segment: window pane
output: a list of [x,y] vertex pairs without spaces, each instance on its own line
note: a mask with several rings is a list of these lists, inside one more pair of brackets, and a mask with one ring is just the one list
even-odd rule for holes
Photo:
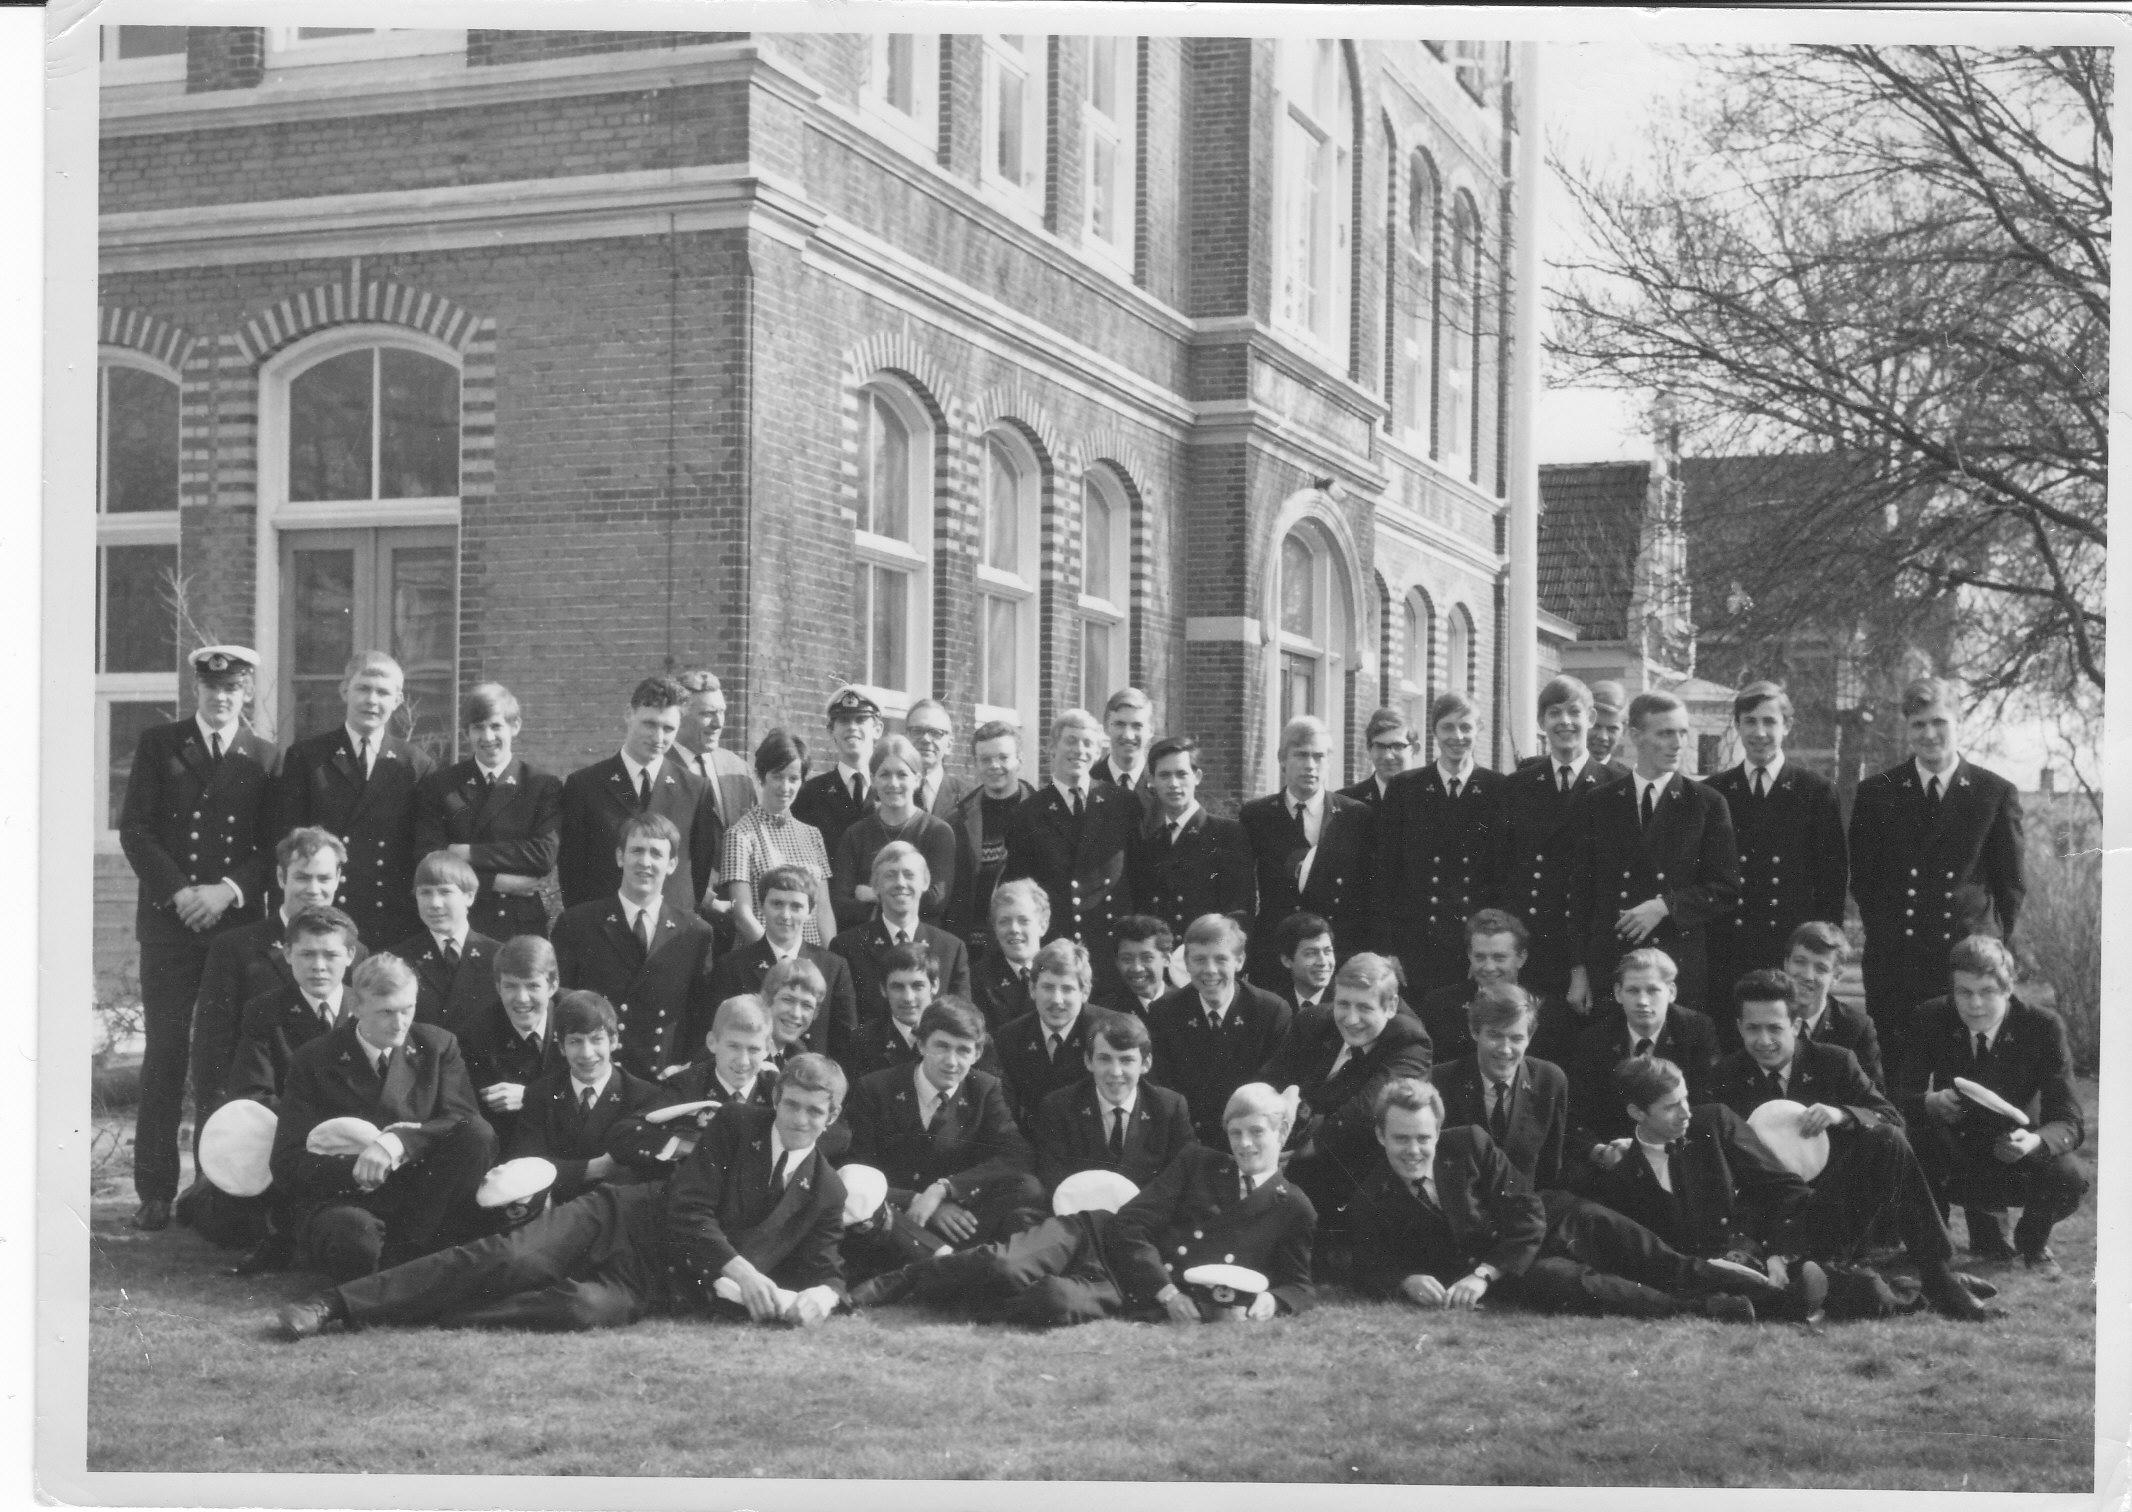
[[406,678],[403,720],[412,721],[412,738],[438,760],[449,760],[454,725],[455,641],[457,607],[455,550],[448,545],[393,549],[390,556],[390,651],[404,668]]
[[177,710],[170,703],[151,701],[114,701],[109,706],[107,817],[106,828],[117,829],[139,737],[149,726],[177,719]]
[[374,347],[330,358],[300,373],[289,385],[289,497],[292,502],[371,499],[371,412]]
[[346,36],[371,34],[377,29],[365,28],[304,27],[300,27],[295,30],[298,41],[309,41]]
[[291,739],[337,725],[344,713],[337,685],[354,646],[354,612],[355,552],[351,549],[292,550],[289,575],[291,674],[296,706],[282,726],[283,737]]
[[1023,129],[1024,80],[1009,67],[998,68],[997,123],[995,167],[998,177],[1017,186],[1025,182]]
[[907,639],[909,575],[875,566],[871,571],[873,580],[871,677],[876,686],[900,690],[908,688]]
[[1317,618],[1314,599],[1313,558],[1309,548],[1299,539],[1291,534],[1283,543],[1281,555],[1281,627],[1287,633],[1314,638]]
[[999,41],[1007,47],[1017,52],[1024,52],[1024,36],[1020,34],[1007,35],[1002,33],[999,37]]
[[862,407],[862,462],[860,528],[901,540],[910,539],[910,436],[902,421],[877,395],[868,395]]
[[1302,715],[1319,713],[1317,706],[1317,661],[1309,656],[1283,652],[1281,660],[1281,685],[1280,689],[1281,719],[1284,724],[1290,719]]
[[1105,623],[1090,620],[1083,622],[1082,671],[1082,698],[1080,707],[1092,711],[1100,710],[1108,696],[1111,683],[1110,673],[1113,627]]
[[1016,705],[1016,677],[1019,619],[1017,601],[987,595],[984,599],[986,621],[984,643],[983,700],[996,706],[1011,707]]
[[1097,37],[1090,40],[1090,103],[1093,108],[1114,121],[1119,119],[1117,78],[1119,51],[1119,39],[1112,37]]
[[116,58],[125,59],[186,53],[188,28],[181,26],[120,26],[115,29],[117,36]]
[[1119,234],[1117,207],[1117,143],[1097,136],[1091,139],[1091,233],[1105,242],[1117,242]]
[[105,547],[99,622],[103,672],[176,672],[176,618],[170,581],[178,563],[175,544]]
[[1427,678],[1428,643],[1427,634],[1415,605],[1410,601],[1403,609],[1404,657],[1404,675],[1407,682],[1416,686],[1425,686]]
[[915,114],[915,36],[911,34],[891,34],[886,40],[886,77],[884,91],[886,103],[893,108],[907,114]]
[[1110,503],[1100,488],[1091,483],[1084,488],[1084,559],[1083,592],[1090,596],[1116,602],[1112,578],[1113,518]]
[[1462,614],[1454,611],[1450,620],[1447,639],[1447,679],[1452,688],[1471,692],[1470,633]]
[[113,514],[178,509],[179,435],[179,386],[152,372],[115,364],[104,367],[107,455],[103,460],[104,510]]
[[454,497],[459,491],[459,373],[449,363],[405,349],[381,349],[381,395],[383,418],[380,452],[381,498]]
[[1019,503],[1020,477],[1013,461],[999,441],[987,439],[986,448],[986,539],[984,560],[989,567],[1008,572],[1019,572]]

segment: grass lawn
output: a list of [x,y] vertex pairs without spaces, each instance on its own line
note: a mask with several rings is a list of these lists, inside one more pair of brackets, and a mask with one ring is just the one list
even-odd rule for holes
[[2086,1492],[2092,1478],[2095,1224],[2091,1205],[2059,1230],[2054,1246],[2070,1275],[2061,1286],[2033,1281],[2018,1267],[1996,1274],[2010,1318],[1974,1327],[1922,1316],[1809,1330],[1796,1326],[1431,1314],[1334,1295],[1301,1320],[1197,1329],[1106,1323],[1042,1335],[971,1325],[915,1307],[835,1320],[808,1334],[662,1319],[619,1332],[567,1337],[383,1329],[284,1345],[269,1332],[275,1305],[312,1288],[310,1276],[226,1277],[227,1256],[183,1229],[146,1237],[129,1228],[130,1191],[98,1196],[93,1220],[87,1466],[91,1470],[1134,1480],[1829,1487]]

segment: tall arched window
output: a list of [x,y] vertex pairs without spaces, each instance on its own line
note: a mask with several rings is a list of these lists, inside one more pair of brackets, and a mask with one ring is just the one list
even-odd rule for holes
[[1091,467],[1083,479],[1083,570],[1080,602],[1082,682],[1079,706],[1100,713],[1111,692],[1130,684],[1131,511],[1124,489],[1105,466]]
[[859,679],[885,711],[897,716],[930,690],[933,440],[929,414],[908,392],[882,380],[863,388],[859,396],[858,503],[854,542],[854,635]]
[[1344,360],[1348,344],[1352,193],[1351,156],[1356,127],[1352,90],[1339,41],[1292,39],[1279,42],[1278,212],[1275,318],[1280,325],[1302,336],[1334,358]]
[[1422,733],[1425,744],[1428,735],[1427,710],[1433,695],[1433,675],[1436,626],[1433,610],[1425,593],[1415,590],[1402,604],[1403,646],[1398,671],[1397,698],[1413,729]]
[[1351,594],[1331,543],[1319,527],[1307,523],[1294,528],[1282,541],[1275,594],[1279,613],[1273,703],[1276,736],[1281,725],[1297,715],[1310,714],[1326,720],[1332,732],[1334,750],[1329,769],[1334,775],[1344,770],[1346,674],[1349,666],[1353,619]]
[[148,725],[176,718],[178,649],[175,598],[179,525],[179,386],[174,372],[130,350],[113,348],[100,354],[97,409],[96,758],[107,797],[100,828],[112,840],[137,738]]
[[1406,222],[1401,240],[1402,258],[1395,275],[1399,372],[1395,427],[1417,445],[1427,443],[1434,452],[1433,423],[1437,405],[1438,271],[1442,213],[1441,180],[1428,153],[1417,150],[1410,161]]
[[1002,426],[984,437],[981,479],[982,532],[978,572],[979,612],[978,718],[1017,721],[1026,732],[1037,730],[1041,475],[1035,456],[1017,434]]
[[1474,628],[1471,615],[1462,603],[1451,608],[1448,620],[1446,642],[1445,671],[1447,686],[1472,697],[1477,692],[1477,668],[1474,650]]
[[1475,430],[1477,423],[1475,385],[1479,364],[1481,289],[1481,221],[1472,196],[1462,190],[1456,195],[1451,217],[1448,267],[1444,272],[1441,350],[1444,368],[1438,453],[1448,469],[1460,477],[1473,478],[1476,466]]

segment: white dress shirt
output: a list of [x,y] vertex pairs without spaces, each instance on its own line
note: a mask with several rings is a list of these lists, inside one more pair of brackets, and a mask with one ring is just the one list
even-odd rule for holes
[[625,750],[620,753],[633,795],[641,793],[647,774],[653,789],[657,786],[663,766],[664,757],[649,764],[640,764]]
[[1671,1193],[1674,1189],[1670,1176],[1670,1157],[1665,1145],[1653,1145],[1643,1140],[1639,1134],[1635,1141],[1636,1148],[1647,1162],[1662,1190]]

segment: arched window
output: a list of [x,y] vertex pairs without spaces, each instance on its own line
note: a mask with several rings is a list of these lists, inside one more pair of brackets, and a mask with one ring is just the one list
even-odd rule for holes
[[1332,545],[1319,528],[1307,523],[1292,530],[1282,541],[1275,594],[1278,611],[1275,684],[1271,701],[1276,715],[1274,732],[1297,715],[1310,714],[1325,719],[1331,728],[1334,748],[1329,770],[1335,774],[1343,771],[1345,685],[1353,620],[1351,596]]
[[1398,667],[1397,694],[1399,705],[1406,714],[1412,728],[1421,733],[1425,744],[1428,736],[1427,711],[1434,692],[1433,677],[1436,626],[1434,613],[1425,593],[1415,590],[1402,604],[1403,642],[1402,655]]
[[118,813],[138,736],[147,726],[175,718],[179,688],[176,598],[179,522],[179,387],[175,374],[131,350],[113,348],[100,353],[97,408],[96,757],[107,798],[100,828],[114,844]]
[[859,680],[887,713],[899,715],[914,701],[929,694],[932,558],[933,437],[928,413],[909,393],[883,380],[863,388],[859,396],[858,489],[854,568],[854,636]]
[[1035,457],[1019,436],[1002,426],[984,437],[981,478],[982,533],[978,571],[979,611],[978,719],[1014,720],[1026,731],[1037,730],[1038,600],[1042,476]]
[[1481,291],[1481,221],[1470,193],[1458,192],[1451,217],[1448,266],[1444,271],[1440,349],[1443,365],[1438,454],[1448,469],[1459,477],[1473,478],[1476,467],[1475,430],[1477,423],[1475,384],[1479,363]]
[[1035,34],[990,34],[983,38],[983,136],[982,181],[1008,203],[1028,214],[1043,214],[1047,149],[1049,37]]
[[1083,568],[1080,603],[1082,668],[1081,707],[1100,714],[1111,692],[1130,684],[1131,511],[1125,491],[1106,467],[1091,467],[1083,479]]
[[1276,322],[1310,341],[1333,358],[1344,360],[1348,345],[1351,217],[1352,213],[1351,156],[1356,127],[1352,91],[1341,43],[1331,40],[1290,39],[1279,43],[1278,229],[1275,313]]
[[1441,183],[1431,156],[1417,149],[1410,161],[1406,222],[1401,239],[1402,254],[1394,283],[1398,353],[1396,428],[1418,445],[1426,441],[1433,453],[1435,442],[1431,432],[1437,404],[1437,349],[1439,316],[1438,259],[1442,213]]
[[1132,37],[1090,37],[1088,41],[1086,92],[1082,107],[1086,215],[1085,242],[1093,250],[1132,266],[1135,242],[1136,143],[1138,106],[1138,45]]
[[1477,670],[1474,649],[1474,630],[1472,618],[1463,604],[1453,606],[1449,614],[1446,639],[1445,672],[1448,687],[1472,696],[1477,691]]

